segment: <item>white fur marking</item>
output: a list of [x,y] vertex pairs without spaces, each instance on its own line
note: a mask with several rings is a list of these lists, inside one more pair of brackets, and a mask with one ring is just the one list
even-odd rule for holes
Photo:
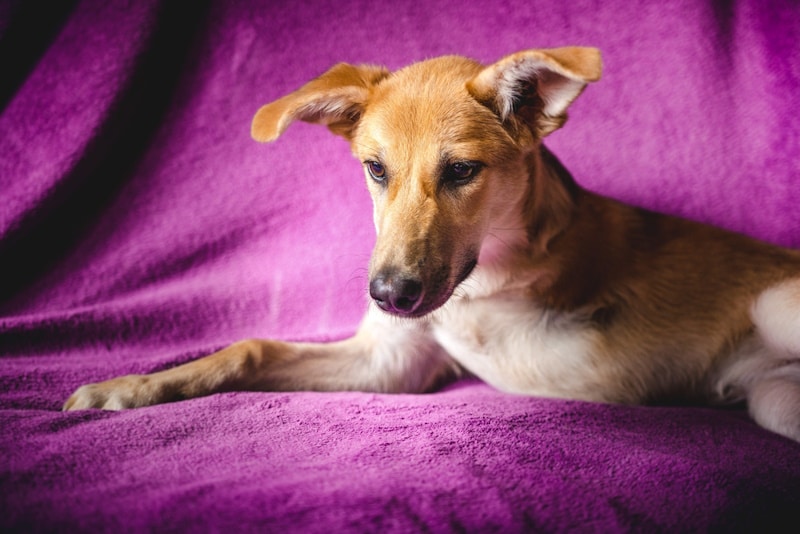
[[748,395],[749,411],[754,420],[763,427],[789,438],[800,441],[800,366],[795,364],[778,369],[769,376],[752,387]]
[[768,345],[776,350],[787,353],[795,358],[800,358],[800,280],[792,280],[765,290],[756,301],[751,311],[751,316],[760,334]]
[[533,306],[524,298],[501,298],[497,296],[488,299],[456,300],[450,303],[438,314],[433,332],[436,339],[459,364],[481,379],[501,390],[514,393],[554,397],[565,397],[598,400],[597,388],[593,387],[596,374],[589,359],[594,346],[593,333],[565,315],[557,318]]

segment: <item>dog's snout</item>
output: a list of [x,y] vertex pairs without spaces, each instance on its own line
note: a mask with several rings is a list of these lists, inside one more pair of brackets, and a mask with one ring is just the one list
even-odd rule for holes
[[370,295],[379,307],[385,311],[400,315],[410,315],[415,311],[422,300],[423,292],[422,283],[418,280],[401,276],[395,273],[380,273],[370,283]]

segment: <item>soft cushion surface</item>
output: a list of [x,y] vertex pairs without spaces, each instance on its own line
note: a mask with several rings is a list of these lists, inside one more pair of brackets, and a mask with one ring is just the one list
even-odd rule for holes
[[13,0],[0,5],[0,264],[0,515],[0,531],[276,531],[318,532],[581,531],[741,531],[778,525],[800,505],[800,445],[758,428],[743,411],[685,407],[629,407],[511,396],[469,379],[427,395],[378,395],[367,393],[231,393],[130,411],[61,413],[62,402],[82,383],[168,368],[248,337],[330,341],[353,333],[366,306],[366,266],[374,239],[370,204],[359,165],[345,142],[316,125],[296,124],[276,143],[262,146],[249,138],[249,122],[259,106],[293,90],[339,61],[382,64],[392,69],[444,53],[466,55],[487,63],[521,49],[572,44],[598,46],[604,52],[605,74],[570,109],[571,120],[546,141],[584,187],[634,204],[711,223],[789,247],[800,247],[800,70],[800,11],[792,0],[716,2],[585,2],[446,0],[257,2],[77,1],[54,4]]

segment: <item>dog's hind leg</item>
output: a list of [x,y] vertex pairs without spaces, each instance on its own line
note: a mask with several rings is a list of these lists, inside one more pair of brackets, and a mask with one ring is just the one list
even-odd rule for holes
[[796,364],[791,366],[783,367],[755,382],[748,388],[747,395],[748,408],[751,415],[757,423],[767,429],[800,442],[800,365]]
[[752,317],[756,327],[756,331],[770,353],[774,368],[766,372],[747,387],[747,398],[749,410],[753,419],[763,427],[800,442],[800,278],[769,288],[759,297],[752,310]]
[[356,335],[346,340],[329,343],[292,343],[269,340],[250,340],[239,342],[206,357],[163,371],[147,375],[131,375],[82,386],[65,403],[64,410],[95,408],[116,410],[150,405],[202,396],[224,391],[309,390],[324,391],[353,390],[383,392],[422,392],[432,388],[449,374],[457,371],[455,365],[432,338],[425,323],[399,321],[373,310],[367,317]]

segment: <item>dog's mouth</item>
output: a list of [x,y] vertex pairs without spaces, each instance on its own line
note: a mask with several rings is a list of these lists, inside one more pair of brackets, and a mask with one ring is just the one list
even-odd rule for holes
[[457,278],[452,290],[451,293],[463,282],[467,279],[476,267],[478,262],[477,258],[474,258],[466,264]]
[[433,312],[445,304],[453,294],[458,286],[468,278],[478,264],[475,257],[466,263],[452,283],[442,290],[437,290],[437,284],[431,284],[432,288],[427,288],[420,282],[398,276],[391,272],[380,274],[370,282],[370,295],[381,310],[396,316],[410,318],[421,318]]

